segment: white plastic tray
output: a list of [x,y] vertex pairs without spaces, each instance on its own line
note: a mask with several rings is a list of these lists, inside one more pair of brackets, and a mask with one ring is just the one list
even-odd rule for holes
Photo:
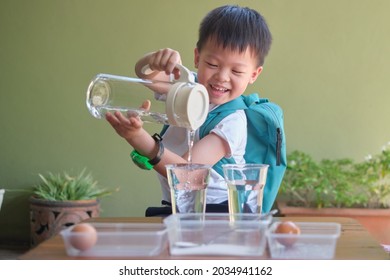
[[[300,222],[294,223],[300,228],[301,232],[299,235],[292,236],[288,234],[275,233],[274,231],[280,222],[275,222],[270,229],[267,237],[270,254],[272,259],[330,259],[334,258],[337,241],[340,235],[341,226],[337,223],[326,223]],[[284,245],[282,241],[291,238],[295,238],[295,242],[291,245],[288,246]]]
[[223,214],[213,214],[175,214],[168,217],[164,220],[168,230],[169,246],[171,255],[222,255],[245,256],[260,256],[264,253],[266,246],[266,231],[272,218],[271,216],[264,217],[260,215],[250,214],[235,215]]
[[83,233],[76,233],[72,232],[73,226],[66,229],[60,232],[61,235],[65,244],[66,251],[69,256],[92,257],[114,257],[137,256],[150,256],[159,255],[167,245],[167,231],[164,224],[152,223],[89,223],[97,230],[97,241],[95,245],[89,249],[85,250],[79,250],[73,247],[69,239],[78,235],[83,235]]

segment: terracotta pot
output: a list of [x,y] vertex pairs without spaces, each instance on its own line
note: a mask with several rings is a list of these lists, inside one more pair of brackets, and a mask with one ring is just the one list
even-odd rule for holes
[[57,234],[63,229],[87,219],[94,217],[98,217],[100,213],[100,203],[98,199],[92,200],[68,201],[49,201],[30,197],[30,213],[31,235],[31,245],[34,246],[47,239],[48,239]]
[[390,209],[380,209],[358,208],[311,208],[301,207],[287,206],[285,202],[278,202],[278,206],[281,215],[287,216],[326,216],[349,217],[355,219],[361,223],[371,234],[374,238],[378,240],[381,244],[390,244]]

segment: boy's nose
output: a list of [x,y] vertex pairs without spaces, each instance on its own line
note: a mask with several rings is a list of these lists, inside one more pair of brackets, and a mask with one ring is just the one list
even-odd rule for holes
[[224,69],[220,69],[216,74],[216,79],[220,82],[226,82],[230,81],[229,71]]

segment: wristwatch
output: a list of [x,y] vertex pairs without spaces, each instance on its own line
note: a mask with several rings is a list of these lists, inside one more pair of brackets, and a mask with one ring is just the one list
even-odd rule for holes
[[162,142],[162,137],[157,133],[155,133],[152,137],[159,146],[159,150],[157,155],[152,159],[150,159],[142,155],[135,150],[131,152],[130,156],[134,163],[140,168],[145,170],[149,170],[153,169],[154,165],[158,164],[159,163],[164,152],[164,146]]

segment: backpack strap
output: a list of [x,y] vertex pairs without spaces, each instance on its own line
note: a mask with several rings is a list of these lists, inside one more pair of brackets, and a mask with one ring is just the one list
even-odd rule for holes
[[164,125],[162,128],[161,132],[160,130],[160,135],[163,136],[165,132],[166,132],[169,127],[169,125]]
[[[245,99],[248,97],[244,96],[241,96],[237,98],[219,106],[210,112],[209,113],[203,125],[199,129],[199,137],[200,139],[204,137],[209,134],[212,129],[220,122],[222,121],[222,119],[238,110],[243,109],[243,110],[248,109]],[[213,166],[214,170],[223,177],[224,176],[223,171],[222,164],[234,164],[235,160],[232,158],[226,158],[224,157]]]
[[204,123],[199,129],[199,134],[200,138],[202,138],[208,134],[210,133],[210,132],[222,119],[240,109],[247,109],[248,107],[244,101],[244,100],[241,96],[237,98],[219,106],[210,112],[209,113]]

